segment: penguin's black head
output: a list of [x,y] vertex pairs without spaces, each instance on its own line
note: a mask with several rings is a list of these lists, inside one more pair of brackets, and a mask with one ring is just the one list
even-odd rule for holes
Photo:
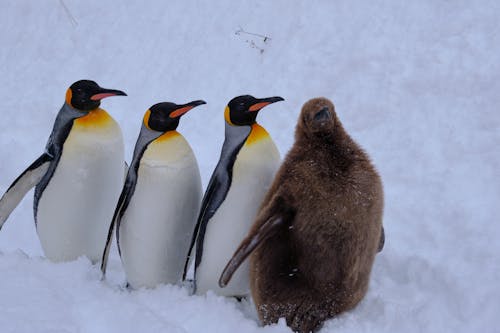
[[273,97],[258,99],[252,96],[248,95],[244,95],[233,98],[228,104],[225,111],[225,118],[226,122],[232,125],[240,126],[247,125],[251,125],[255,123],[258,112],[263,108],[268,105],[279,101],[283,101],[284,99],[280,97]]
[[164,102],[156,104],[151,107],[146,112],[143,120],[144,124],[148,129],[160,132],[165,132],[173,130],[177,128],[181,116],[193,108],[206,103],[204,100],[196,100],[183,105],[179,105],[169,102]]
[[123,91],[110,89],[101,88],[96,82],[89,80],[81,80],[72,84],[68,89],[66,93],[66,103],[76,109],[83,111],[89,111],[98,108],[100,105],[100,101],[104,98],[112,96],[127,96]]
[[298,129],[313,134],[324,134],[331,133],[335,128],[337,120],[334,106],[332,102],[325,98],[314,98],[305,103],[302,109],[298,125]]

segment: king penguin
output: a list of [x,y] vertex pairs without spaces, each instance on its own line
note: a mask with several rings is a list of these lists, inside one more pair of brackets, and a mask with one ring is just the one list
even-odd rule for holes
[[[248,232],[263,198],[279,166],[280,155],[273,141],[265,129],[256,122],[257,113],[267,105],[284,100],[280,97],[258,99],[248,95],[236,97],[229,102],[225,110],[225,137],[220,158],[205,192],[190,249],[190,253],[196,244],[194,279],[194,291],[199,295],[211,290],[220,295],[226,296],[245,297],[249,292],[249,265],[238,271],[228,286],[223,289],[218,286],[218,280],[226,263],[238,246],[240,241]],[[189,257],[184,269],[184,279],[190,262]]]
[[44,153],[27,168],[12,184],[0,200],[0,228],[28,191],[35,185],[34,202],[34,215],[37,233],[46,257],[55,262],[73,260],[85,254],[93,263],[100,260],[102,252],[102,245],[105,241],[114,206],[118,199],[124,176],[124,144],[120,128],[113,118],[104,110],[99,107],[102,99],[111,96],[127,96],[123,91],[101,88],[95,81],[81,80],[74,83],[67,89],[65,101],[57,116]]
[[118,247],[129,287],[135,289],[143,287],[152,288],[161,283],[175,284],[181,280],[183,270],[202,197],[201,178],[196,158],[190,146],[183,136],[176,131],[181,116],[193,108],[206,103],[200,99],[183,105],[166,102],[153,105],[145,114],[135,148],[130,168],[111,223],[100,269],[105,273],[112,235],[115,224]]

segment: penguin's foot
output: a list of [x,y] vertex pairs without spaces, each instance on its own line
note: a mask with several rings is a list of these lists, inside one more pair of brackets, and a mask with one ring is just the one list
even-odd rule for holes
[[233,296],[235,300],[236,299],[240,304],[242,301],[246,301],[248,300],[248,296]]
[[184,288],[187,288],[189,295],[191,296],[195,294],[195,283],[193,279],[187,279],[185,280],[180,282],[180,286]]
[[134,288],[127,282],[129,281],[125,282],[125,284],[121,285],[120,288],[121,290],[126,292],[130,292],[134,291]]

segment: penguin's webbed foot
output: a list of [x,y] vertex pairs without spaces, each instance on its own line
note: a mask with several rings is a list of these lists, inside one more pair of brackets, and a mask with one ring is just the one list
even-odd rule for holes
[[242,301],[246,301],[248,300],[248,296],[233,296],[235,300],[236,299],[240,304]]

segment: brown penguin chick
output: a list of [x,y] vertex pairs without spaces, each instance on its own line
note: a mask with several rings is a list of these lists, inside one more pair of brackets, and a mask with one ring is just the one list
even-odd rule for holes
[[236,269],[250,253],[251,279],[251,292],[261,320],[264,324],[276,323],[282,316],[294,331],[307,332],[319,329],[323,321],[352,308],[363,298],[367,290],[371,271],[376,253],[382,249],[384,241],[382,222],[383,204],[383,190],[380,177],[366,154],[345,131],[336,114],[333,104],[326,98],[316,98],[309,101],[303,106],[296,129],[294,145],[280,168],[270,189],[265,198],[252,228],[226,267],[219,282],[221,287],[227,284]]

